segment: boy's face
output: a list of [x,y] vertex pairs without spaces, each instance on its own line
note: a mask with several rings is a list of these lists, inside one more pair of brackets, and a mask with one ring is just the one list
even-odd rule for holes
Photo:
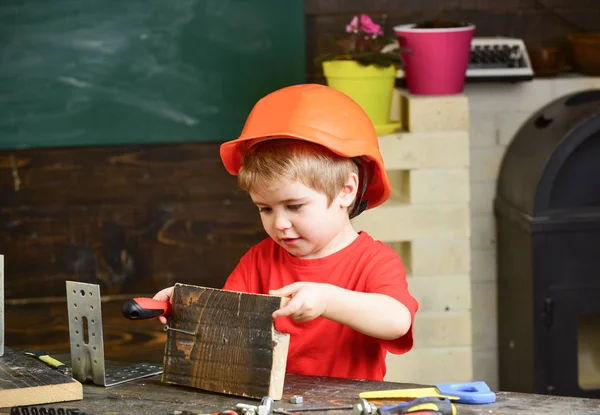
[[291,254],[298,258],[311,259],[324,257],[336,252],[347,245],[348,239],[356,235],[350,224],[347,208],[352,202],[355,190],[351,185],[345,187],[329,206],[327,196],[308,187],[299,182],[285,181],[274,189],[250,192],[250,196],[259,209],[263,226],[270,237]]

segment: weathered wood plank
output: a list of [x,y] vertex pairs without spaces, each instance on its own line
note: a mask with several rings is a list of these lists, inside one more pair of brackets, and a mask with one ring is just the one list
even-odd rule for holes
[[169,330],[165,355],[165,369],[163,375],[163,382],[193,387],[209,391],[256,398],[269,395],[276,400],[281,399],[289,344],[289,335],[278,333],[273,326],[272,313],[280,308],[285,299],[279,297],[226,291],[203,287],[177,284],[172,298],[173,310],[171,327],[197,334],[193,335]]
[[58,206],[124,203],[136,203],[140,204],[212,199],[227,203],[244,197],[244,192],[238,189],[236,179],[227,172],[223,166],[219,154],[219,145],[215,143],[195,143],[193,144],[98,147],[15,150],[0,150],[0,206],[60,205]]
[[9,407],[14,406],[33,405],[78,400],[83,399],[83,389],[81,383],[49,366],[35,358],[25,356],[21,352],[6,348],[5,355],[0,358],[0,405]]
[[64,281],[69,280],[101,284],[102,294],[115,294],[125,292],[150,292],[181,282],[220,288],[243,254],[253,245],[266,237],[255,207],[247,200],[236,205],[227,205],[215,200],[207,200],[198,202],[131,205],[46,207],[40,206],[30,209],[0,209],[0,251],[5,254],[6,269],[10,271],[11,278],[6,281],[6,298],[24,298],[41,296],[64,296]]

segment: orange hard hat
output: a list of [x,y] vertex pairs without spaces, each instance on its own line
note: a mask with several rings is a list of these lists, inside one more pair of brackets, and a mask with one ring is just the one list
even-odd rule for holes
[[361,183],[361,187],[365,188],[362,201],[367,203],[367,208],[378,206],[387,200],[391,191],[389,180],[385,170],[376,132],[368,116],[358,104],[345,94],[327,86],[316,84],[302,84],[283,88],[266,95],[255,104],[247,119],[241,134],[237,139],[223,143],[220,148],[220,154],[225,167],[230,174],[237,175],[241,165],[242,159],[248,148],[257,143],[272,139],[297,139],[319,144],[344,157],[360,159],[363,168],[367,170],[367,183]]

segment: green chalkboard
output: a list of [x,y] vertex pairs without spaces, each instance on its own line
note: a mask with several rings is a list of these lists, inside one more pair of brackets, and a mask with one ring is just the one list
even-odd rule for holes
[[303,0],[1,0],[0,8],[0,148],[16,148],[208,141],[220,142],[235,138],[254,103],[267,93],[285,86],[305,82],[305,45]]

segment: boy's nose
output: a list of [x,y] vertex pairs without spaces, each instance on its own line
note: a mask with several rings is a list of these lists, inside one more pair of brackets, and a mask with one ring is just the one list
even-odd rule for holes
[[291,227],[291,223],[288,218],[284,215],[282,215],[281,214],[276,216],[274,225],[277,230],[283,230],[287,229]]

